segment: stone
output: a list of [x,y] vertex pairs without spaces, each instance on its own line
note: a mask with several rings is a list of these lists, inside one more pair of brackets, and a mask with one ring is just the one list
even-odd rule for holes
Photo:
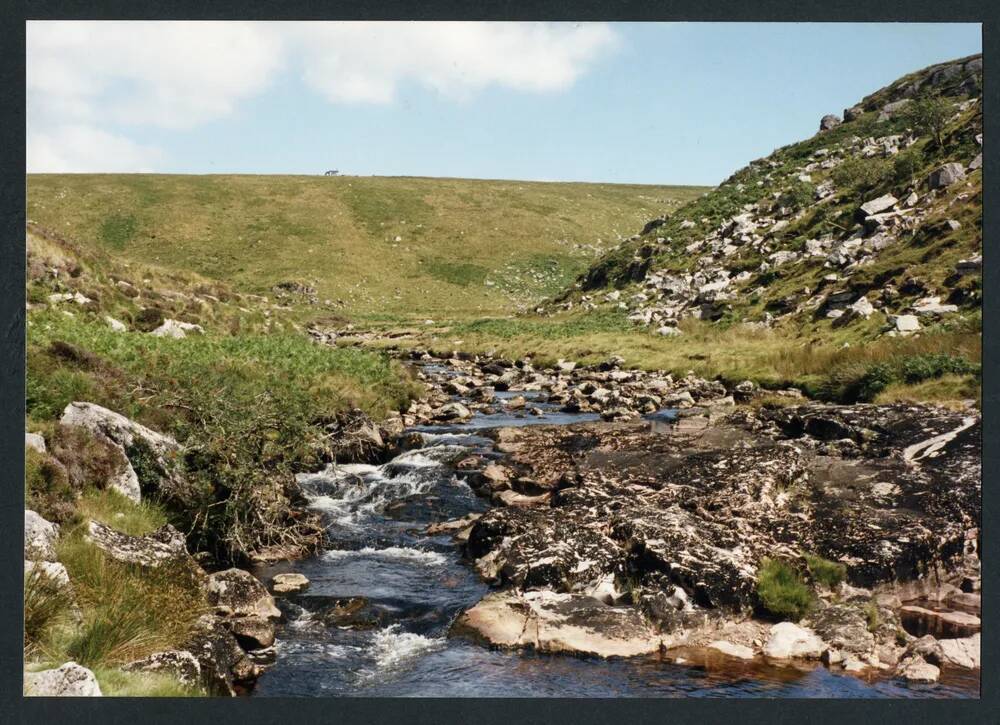
[[858,316],[867,319],[870,315],[874,313],[875,309],[866,297],[861,297],[850,306],[849,309]]
[[110,316],[105,316],[105,320],[108,324],[111,329],[116,332],[127,332],[127,326],[120,321]]
[[865,217],[878,214],[892,208],[898,203],[898,199],[891,194],[886,194],[882,196],[868,201],[860,206],[860,211]]
[[965,170],[961,164],[955,162],[951,162],[942,166],[933,172],[928,176],[927,183],[931,189],[936,189],[945,188],[960,180],[965,178]]
[[48,521],[32,510],[26,509],[24,513],[24,560],[56,561],[55,543],[59,535],[59,525]]
[[26,432],[25,435],[25,447],[32,449],[40,453],[46,453],[47,451],[45,440],[43,436],[39,434]]
[[865,655],[873,651],[875,644],[875,638],[868,628],[866,615],[859,606],[847,604],[832,604],[809,617],[808,622],[810,629],[820,638],[830,646],[846,654]]
[[906,208],[910,208],[916,205],[919,199],[919,197],[916,192],[911,192],[906,198],[903,203]]
[[272,577],[272,588],[275,593],[282,594],[297,593],[305,590],[310,584],[309,579],[301,573],[281,573]]
[[982,255],[977,255],[967,259],[960,260],[956,266],[956,273],[961,275],[982,273]]
[[200,684],[202,677],[201,666],[197,658],[190,652],[182,650],[167,650],[154,653],[144,658],[127,663],[120,668],[126,672],[144,672],[169,674],[185,686],[192,687]]
[[351,409],[337,414],[333,423],[327,426],[330,436],[330,457],[338,463],[378,463],[382,461],[386,445],[379,427],[369,416],[359,409]]
[[238,694],[238,689],[253,683],[262,671],[239,645],[234,635],[226,627],[223,619],[212,615],[202,615],[196,622],[192,632],[182,647],[197,659],[200,667],[202,683],[210,693],[232,696]]
[[900,315],[895,317],[893,323],[896,331],[903,334],[908,334],[920,329],[920,324],[915,315]]
[[934,683],[939,679],[940,673],[940,669],[928,662],[918,655],[914,655],[903,660],[898,666],[896,670],[896,676],[917,683]]
[[446,421],[451,420],[463,420],[472,417],[471,411],[465,406],[457,402],[451,402],[437,408],[431,412],[431,416],[436,420]]
[[772,626],[768,640],[764,647],[764,653],[767,657],[775,659],[819,659],[827,648],[826,644],[812,631],[799,626],[791,622],[783,622]]
[[88,525],[88,537],[92,543],[113,559],[121,562],[155,568],[165,564],[189,560],[184,535],[171,525],[167,524],[151,534],[143,536],[133,536],[122,533],[96,521],[90,521]]
[[[176,441],[112,411],[92,403],[76,401],[67,405],[60,420],[61,425],[82,428],[98,438],[117,446],[128,461],[129,451],[138,448],[146,448],[152,453],[159,477],[157,484],[162,493],[181,495],[186,485],[176,466],[182,449]],[[135,502],[141,501],[140,481],[129,460],[124,470],[108,484]]]
[[853,121],[860,117],[864,112],[863,106],[857,105],[845,109],[843,113],[843,118],[845,122]]
[[877,120],[881,122],[890,119],[910,102],[910,98],[906,98],[885,104],[880,110]]
[[971,171],[982,168],[983,164],[983,158],[982,153],[979,153],[970,163],[967,170]]
[[69,587],[71,583],[65,566],[60,562],[36,560],[24,560],[24,567],[25,574],[30,574],[36,570],[53,582],[59,587]]
[[29,696],[60,697],[64,696],[75,697],[101,697],[102,693],[98,681],[92,671],[72,661],[64,664],[58,668],[35,672],[25,672],[23,694]]
[[668,325],[664,325],[659,327],[656,331],[658,335],[666,337],[680,336],[682,333],[677,327]]
[[820,131],[826,131],[835,128],[841,124],[841,120],[836,114],[827,114],[822,117],[819,128]]
[[272,597],[261,582],[248,572],[237,568],[232,568],[214,573],[208,576],[207,593],[208,603],[213,607],[218,615],[229,617],[259,617],[267,619],[279,619],[281,614]]
[[224,620],[225,626],[231,631],[242,648],[247,651],[263,649],[273,646],[275,639],[275,623],[266,618],[255,616],[232,617]]
[[745,660],[751,660],[755,657],[754,652],[751,648],[744,645],[735,644],[731,642],[722,640],[717,640],[708,644],[707,647],[732,657]]
[[507,486],[512,476],[512,472],[507,468],[497,464],[491,463],[482,471],[482,475],[490,488],[495,490]]
[[468,637],[497,647],[508,648],[530,648],[543,653],[561,652],[602,657],[628,657],[658,653],[662,645],[662,639],[635,609],[610,606],[591,597],[547,590],[534,590],[521,593],[499,592],[489,594],[477,604],[459,616],[451,630],[450,635]]
[[150,332],[151,335],[159,337],[168,337],[176,339],[181,339],[186,337],[188,333],[204,333],[204,329],[200,325],[169,319],[165,319],[163,323],[157,328]]
[[941,653],[941,659],[944,665],[969,669],[979,669],[981,665],[981,635],[978,633],[970,637],[953,639],[942,639],[938,641]]

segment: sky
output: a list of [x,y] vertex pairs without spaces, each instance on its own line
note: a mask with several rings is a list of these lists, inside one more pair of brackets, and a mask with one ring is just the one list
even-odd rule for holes
[[350,175],[396,175],[659,184],[717,184],[749,161],[815,133],[822,115],[837,113],[904,74],[938,62],[981,52],[980,24],[846,24],[347,22],[97,22],[31,21],[27,27],[27,164],[29,172],[102,172],[320,174],[331,168]]

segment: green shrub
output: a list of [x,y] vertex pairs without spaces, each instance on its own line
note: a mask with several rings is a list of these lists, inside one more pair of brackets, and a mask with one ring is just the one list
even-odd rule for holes
[[831,178],[838,189],[843,189],[853,193],[860,193],[876,188],[892,177],[892,164],[889,160],[877,158],[867,158],[852,157],[847,159],[832,170]]
[[922,156],[919,150],[915,148],[911,148],[896,155],[893,161],[893,179],[895,184],[902,187],[909,185],[923,168],[923,161]]
[[60,462],[49,455],[27,448],[25,452],[25,505],[46,519],[58,523],[64,523],[74,517],[76,493],[70,482],[66,469]]
[[826,586],[832,589],[841,583],[846,578],[846,567],[844,564],[813,555],[806,555],[805,558],[808,570],[813,581]]
[[904,107],[900,115],[906,124],[922,135],[931,135],[939,149],[943,144],[942,135],[946,125],[954,110],[953,105],[942,97],[924,96],[913,100]]
[[796,180],[791,186],[780,195],[777,201],[779,206],[795,209],[801,209],[812,203],[814,199],[815,187],[807,182]]
[[948,374],[978,374],[981,367],[965,358],[944,353],[909,356],[903,359],[901,366],[901,378],[905,383],[913,384]]
[[796,569],[787,562],[774,559],[764,559],[759,567],[756,592],[765,610],[778,617],[797,621],[808,611],[813,602],[813,593]]

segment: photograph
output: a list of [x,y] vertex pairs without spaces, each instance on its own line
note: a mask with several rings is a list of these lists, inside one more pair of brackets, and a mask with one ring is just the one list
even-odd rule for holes
[[963,22],[743,22],[495,20],[170,20],[28,19],[24,24],[24,103],[12,127],[24,126],[24,212],[9,241],[25,259],[11,283],[24,342],[23,665],[10,653],[24,702],[53,697],[256,698],[258,715],[278,698],[683,698],[980,700],[982,657],[983,527],[983,381],[983,23]]

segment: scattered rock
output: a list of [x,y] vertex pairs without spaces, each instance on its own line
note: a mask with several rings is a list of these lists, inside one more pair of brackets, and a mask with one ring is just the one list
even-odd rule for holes
[[877,214],[892,208],[898,203],[898,199],[891,194],[885,194],[885,195],[869,201],[861,205],[860,210],[865,217]]
[[305,590],[310,584],[309,579],[301,573],[281,573],[276,575],[272,579],[272,588],[275,593],[280,594],[284,594],[297,593]]
[[913,655],[903,660],[898,666],[895,675],[915,683],[934,683],[939,679],[940,673],[940,669],[934,665],[930,664],[919,655]]
[[151,335],[159,337],[168,337],[178,339],[185,338],[188,333],[204,333],[204,329],[200,325],[169,319],[165,319],[162,324],[151,332]]
[[953,162],[943,165],[928,176],[927,183],[931,189],[938,189],[947,187],[960,180],[965,178],[965,170],[960,163]]
[[105,320],[114,332],[127,332],[127,326],[120,321],[110,316],[105,316]]
[[764,647],[764,653],[767,657],[775,659],[819,659],[827,648],[826,644],[812,631],[799,626],[791,622],[783,622],[773,626],[768,640]]
[[43,454],[47,452],[45,440],[43,436],[39,434],[26,432],[25,435],[25,447],[30,448],[38,452]]
[[247,571],[235,568],[209,574],[207,587],[208,603],[215,608],[217,614],[227,617],[257,617],[279,619],[282,613],[276,606],[273,598],[267,591],[263,584]]
[[26,509],[24,513],[24,560],[56,561],[55,543],[59,535],[59,526],[46,520],[34,511]]
[[102,693],[98,681],[92,671],[74,662],[68,662],[58,668],[35,672],[24,672],[24,696],[68,697],[101,697]]

